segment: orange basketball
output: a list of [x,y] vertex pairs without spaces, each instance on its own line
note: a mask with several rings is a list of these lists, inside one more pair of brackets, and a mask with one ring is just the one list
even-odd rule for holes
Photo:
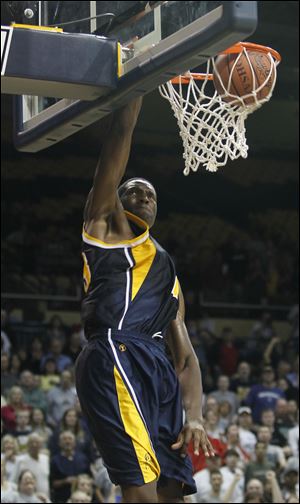
[[[266,81],[265,85],[262,88],[257,94],[258,101],[265,98],[270,94],[275,77],[275,73],[273,64],[269,55],[258,51],[247,51],[248,59],[245,52],[238,54],[225,54],[217,57],[215,63],[219,76],[215,70],[213,74],[213,82],[218,94],[223,95],[225,92],[221,82],[222,81],[225,88],[230,94],[240,97],[243,97],[256,90]],[[253,96],[244,99],[244,104],[249,105],[256,102]],[[236,99],[230,96],[221,97],[223,100],[230,103]],[[229,83],[229,79],[232,68],[237,59],[238,60],[233,70],[230,87],[228,90]],[[253,73],[251,69],[253,67]]]

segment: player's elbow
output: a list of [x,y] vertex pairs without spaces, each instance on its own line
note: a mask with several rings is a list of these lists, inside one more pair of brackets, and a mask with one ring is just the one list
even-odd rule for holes
[[188,370],[200,370],[199,363],[198,359],[193,351],[191,351],[182,356],[182,357],[176,364],[176,371],[178,376],[182,373]]

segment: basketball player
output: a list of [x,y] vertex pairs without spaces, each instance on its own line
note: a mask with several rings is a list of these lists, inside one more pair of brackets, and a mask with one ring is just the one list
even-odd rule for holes
[[[188,445],[192,439],[195,453],[201,448],[207,456],[213,456],[214,452],[204,430],[201,406],[202,402],[202,389],[199,365],[189,339],[184,321],[184,301],[172,261],[166,252],[149,234],[149,228],[154,224],[157,210],[157,195],[151,183],[142,178],[130,179],[119,187],[129,156],[132,136],[141,106],[141,99],[137,99],[114,114],[109,133],[104,143],[84,213],[83,250],[85,296],[83,300],[83,322],[88,343],[81,352],[76,365],[76,385],[81,405],[113,483],[120,485],[124,502],[183,502],[183,495],[196,492],[190,459],[186,454]],[[185,410],[185,424],[182,423],[182,404]],[[172,359],[167,357],[166,344]]]

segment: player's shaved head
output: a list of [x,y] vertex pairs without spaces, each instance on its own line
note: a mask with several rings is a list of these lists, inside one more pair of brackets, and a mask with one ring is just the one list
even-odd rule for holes
[[147,180],[141,177],[134,177],[136,178],[131,178],[127,180],[118,188],[118,193],[121,200],[123,196],[126,192],[126,191],[130,189],[136,185],[142,184],[146,186],[154,192],[154,193],[156,197],[156,191],[153,185]]

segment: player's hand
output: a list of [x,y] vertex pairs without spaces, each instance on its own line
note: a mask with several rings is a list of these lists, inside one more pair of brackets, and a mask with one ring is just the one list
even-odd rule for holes
[[185,457],[187,453],[188,446],[192,439],[194,454],[199,456],[199,447],[203,450],[205,457],[211,457],[215,455],[214,450],[207,436],[205,429],[203,425],[200,421],[189,421],[186,422],[175,443],[170,447],[174,450],[180,450],[181,456]]

